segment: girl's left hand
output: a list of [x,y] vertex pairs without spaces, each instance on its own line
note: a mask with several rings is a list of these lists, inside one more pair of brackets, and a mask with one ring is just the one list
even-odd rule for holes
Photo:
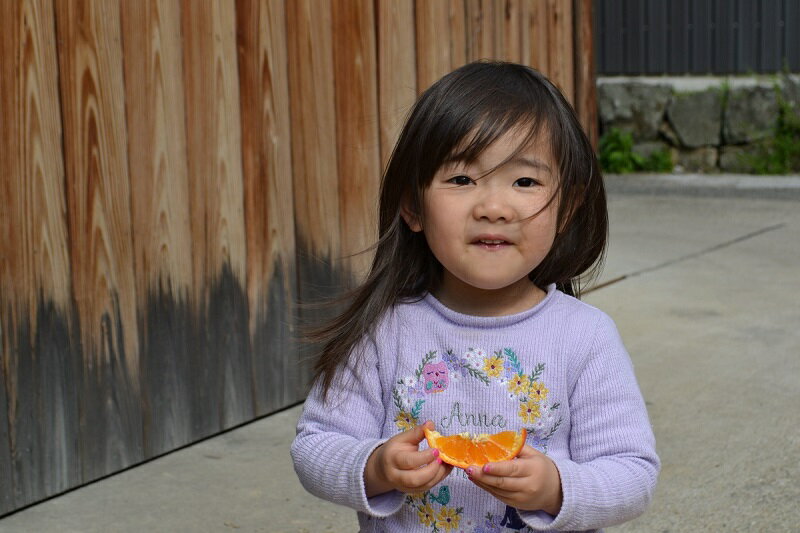
[[520,510],[542,510],[555,517],[559,513],[562,501],[562,492],[559,472],[552,459],[526,444],[515,459],[488,464],[483,467],[473,466],[467,469],[467,474],[474,483],[505,503]]

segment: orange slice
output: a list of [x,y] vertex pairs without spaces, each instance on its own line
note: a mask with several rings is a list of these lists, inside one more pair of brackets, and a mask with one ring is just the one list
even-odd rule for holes
[[436,431],[423,428],[429,447],[439,449],[441,460],[456,467],[465,468],[472,466],[482,466],[488,463],[512,459],[517,456],[525,443],[527,433],[524,427],[516,432],[514,431],[505,431],[494,434],[481,434],[473,436],[467,433],[448,436],[444,436]]

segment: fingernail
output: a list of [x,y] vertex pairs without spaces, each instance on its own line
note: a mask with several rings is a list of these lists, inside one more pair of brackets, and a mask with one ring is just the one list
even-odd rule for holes
[[473,472],[473,468],[471,467],[469,467],[466,472],[469,478],[470,477],[471,477]]
[[484,473],[489,473],[490,469],[490,467],[487,463],[486,465],[484,465],[482,470],[483,470]]
[[440,454],[439,450],[438,449],[434,449],[433,451],[433,455],[434,457],[438,457]]
[[444,461],[440,458],[437,458],[438,465],[439,464],[441,465],[443,462]]

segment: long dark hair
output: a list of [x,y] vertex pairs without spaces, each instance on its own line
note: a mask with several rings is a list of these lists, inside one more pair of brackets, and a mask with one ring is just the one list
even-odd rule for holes
[[562,292],[580,297],[582,283],[602,261],[606,245],[608,221],[604,188],[595,154],[570,105],[556,87],[539,72],[527,66],[495,61],[481,61],[468,64],[441,78],[420,96],[407,119],[386,169],[381,184],[379,212],[379,236],[370,272],[363,284],[350,293],[344,311],[314,333],[313,338],[324,347],[314,366],[315,380],[321,380],[326,394],[340,367],[359,354],[357,348],[386,310],[400,301],[420,298],[435,287],[441,275],[441,266],[428,247],[423,233],[413,233],[401,217],[401,205],[406,204],[412,212],[422,215],[422,195],[440,166],[453,160],[474,161],[488,147],[510,129],[523,128],[527,134],[517,150],[521,150],[543,131],[549,137],[554,162],[558,161],[558,233],[549,254],[528,276],[541,289],[554,282]]

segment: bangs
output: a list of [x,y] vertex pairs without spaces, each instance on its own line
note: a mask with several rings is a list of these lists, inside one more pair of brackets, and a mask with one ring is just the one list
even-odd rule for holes
[[[449,87],[439,87],[441,97],[432,111],[439,116],[432,119],[427,138],[422,144],[433,148],[427,171],[421,177],[418,187],[425,188],[430,184],[436,171],[443,166],[458,163],[470,164],[476,161],[486,149],[508,132],[515,131],[520,134],[520,142],[508,159],[512,159],[538,139],[545,132],[549,137],[549,145],[554,148],[561,144],[558,116],[559,112],[548,89],[525,68],[516,68],[512,65],[504,69],[488,68],[467,70],[449,80]],[[554,160],[559,162],[561,154],[552,153]]]

